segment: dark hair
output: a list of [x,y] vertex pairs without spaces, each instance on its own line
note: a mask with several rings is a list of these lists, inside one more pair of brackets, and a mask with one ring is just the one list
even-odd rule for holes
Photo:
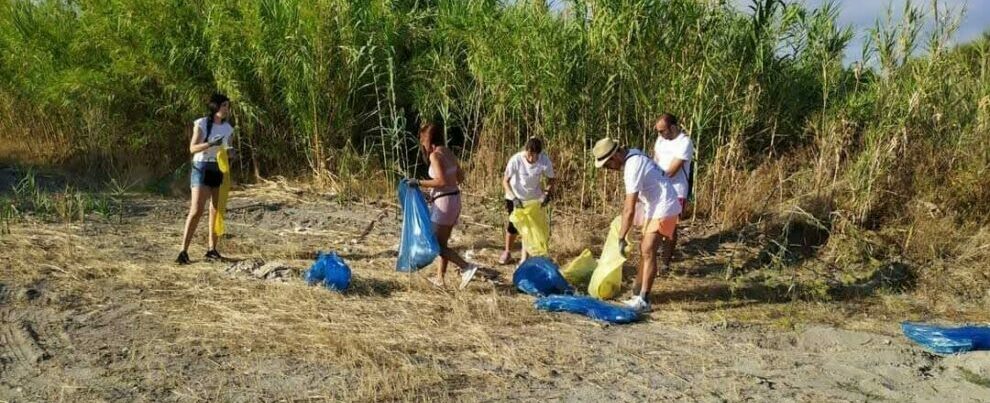
[[420,136],[426,135],[429,136],[429,144],[435,146],[445,146],[446,144],[443,127],[443,124],[435,121],[428,121],[420,128],[419,133]]
[[[221,93],[214,93],[211,97],[207,105],[208,110],[208,114],[206,117],[206,130],[204,141],[208,141],[208,137],[211,132],[215,115],[220,109],[224,102],[229,102],[229,98],[225,95]],[[226,118],[222,121],[227,122]]]
[[678,125],[678,119],[675,115],[668,113],[663,113],[658,120],[662,120],[663,121],[669,126],[674,126]]
[[543,144],[542,140],[536,137],[530,137],[527,141],[525,145],[525,150],[532,153],[537,154],[542,153],[543,149]]

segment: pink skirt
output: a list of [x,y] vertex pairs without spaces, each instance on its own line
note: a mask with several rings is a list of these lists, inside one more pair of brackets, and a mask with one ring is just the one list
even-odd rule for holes
[[438,198],[434,198],[431,207],[431,222],[437,225],[450,226],[457,224],[461,210],[461,198],[460,194],[442,196]]

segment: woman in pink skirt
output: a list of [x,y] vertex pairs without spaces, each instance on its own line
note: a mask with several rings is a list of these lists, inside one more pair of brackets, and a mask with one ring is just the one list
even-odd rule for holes
[[471,281],[477,270],[477,265],[470,264],[448,245],[452,230],[458,221],[461,209],[461,197],[459,186],[464,177],[463,173],[454,154],[446,147],[443,127],[436,123],[428,123],[419,130],[420,145],[429,163],[429,179],[423,180],[409,179],[409,185],[433,189],[430,193],[431,204],[431,220],[434,232],[441,248],[441,260],[437,277],[430,280],[437,286],[443,286],[448,262],[452,262],[460,269],[462,279],[460,285],[462,289]]

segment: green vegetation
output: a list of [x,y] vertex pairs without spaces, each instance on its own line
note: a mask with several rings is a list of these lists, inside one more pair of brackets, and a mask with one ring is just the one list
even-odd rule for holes
[[957,367],[964,379],[972,383],[986,388],[990,388],[990,379],[986,378],[963,367]]
[[[896,257],[923,268],[921,290],[950,289],[954,295],[979,300],[990,279],[987,274],[990,202],[990,38],[948,49],[959,16],[933,4],[907,4],[903,19],[878,21],[860,64],[849,68],[841,62],[853,32],[836,24],[837,6],[814,9],[779,0],[753,0],[747,13],[718,1],[688,0],[571,1],[563,14],[549,9],[540,1],[424,0],[94,1],[3,1],[0,8],[0,136],[5,144],[54,164],[77,164],[109,173],[142,168],[164,175],[184,163],[191,121],[199,115],[210,92],[217,88],[234,98],[241,174],[307,176],[329,187],[372,195],[415,169],[413,129],[418,116],[444,116],[469,170],[469,187],[495,194],[505,158],[521,145],[527,133],[543,136],[569,191],[560,202],[600,214],[614,209],[614,180],[593,169],[587,150],[595,139],[608,134],[644,148],[652,145],[652,121],[664,110],[681,115],[697,146],[695,213],[732,230],[756,225],[771,237],[768,262],[782,271],[807,267],[805,229],[812,229],[818,274],[859,266],[869,271]],[[936,27],[928,34],[920,30],[925,21]]]
[[89,214],[96,214],[105,218],[109,218],[122,211],[121,201],[110,195],[100,193],[86,192],[79,190],[67,185],[64,190],[58,191],[46,189],[39,185],[36,172],[28,170],[12,188],[10,194],[0,194],[0,234],[10,233],[9,223],[30,214],[43,219],[56,219],[62,222],[83,222]]

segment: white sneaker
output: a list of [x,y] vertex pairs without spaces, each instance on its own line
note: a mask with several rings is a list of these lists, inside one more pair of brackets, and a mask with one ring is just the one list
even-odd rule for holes
[[478,269],[477,265],[471,265],[465,270],[461,274],[462,280],[460,284],[459,289],[464,289],[473,278]]
[[650,307],[649,303],[640,296],[636,295],[623,303],[623,304],[632,309],[638,312],[642,312],[649,311]]

